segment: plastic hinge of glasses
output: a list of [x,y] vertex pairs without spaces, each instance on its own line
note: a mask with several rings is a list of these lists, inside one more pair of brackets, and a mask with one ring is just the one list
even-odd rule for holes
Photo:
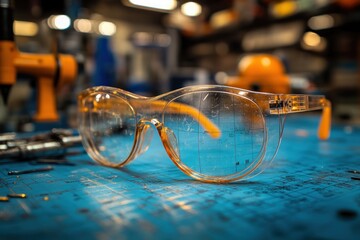
[[325,140],[329,138],[331,129],[331,102],[322,96],[302,96],[296,95],[298,96],[290,96],[290,98],[286,100],[277,99],[269,101],[270,114],[278,115],[281,114],[292,113],[322,109],[323,111],[319,126],[318,132],[318,136],[321,140]]
[[290,99],[286,100],[282,100],[278,99],[276,100],[270,100],[269,103],[270,114],[283,114],[292,112],[305,111],[307,108],[308,104],[308,100],[307,96],[292,96]]

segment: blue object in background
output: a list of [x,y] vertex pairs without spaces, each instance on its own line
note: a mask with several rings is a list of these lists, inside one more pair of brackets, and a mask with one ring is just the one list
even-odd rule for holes
[[116,80],[116,62],[114,54],[111,49],[110,42],[110,38],[102,36],[97,39],[95,56],[94,63],[94,72],[92,82],[92,86],[115,86]]

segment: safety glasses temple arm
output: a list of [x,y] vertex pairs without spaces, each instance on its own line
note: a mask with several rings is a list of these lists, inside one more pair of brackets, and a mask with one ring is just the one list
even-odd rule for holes
[[325,140],[329,138],[330,134],[331,124],[331,102],[323,96],[307,95],[275,95],[274,100],[270,100],[269,103],[270,114],[284,114],[302,112],[317,110],[323,110],[318,130],[318,136],[321,140]]

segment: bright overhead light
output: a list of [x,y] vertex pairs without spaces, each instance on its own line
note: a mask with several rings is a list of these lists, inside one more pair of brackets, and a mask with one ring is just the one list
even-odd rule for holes
[[53,29],[64,30],[70,27],[71,21],[69,17],[65,15],[53,15],[49,17],[47,22],[49,27]]
[[321,41],[321,37],[317,34],[313,32],[308,32],[304,34],[303,39],[304,43],[310,47],[315,47],[319,45]]
[[115,24],[111,22],[104,21],[99,24],[99,30],[100,34],[107,36],[111,36],[115,34],[116,30],[116,26]]
[[76,31],[84,33],[91,33],[92,31],[92,24],[91,20],[87,19],[76,19],[74,22],[74,27]]
[[317,51],[324,51],[327,45],[327,43],[326,39],[313,32],[306,32],[303,36],[302,43],[301,43],[303,48],[305,49]]
[[129,0],[130,3],[137,6],[148,8],[150,8],[162,10],[172,10],[176,8],[177,4],[176,0]]
[[201,14],[202,10],[202,8],[200,4],[193,2],[186,2],[188,3],[184,3],[181,7],[181,12],[185,15],[191,17],[199,16]]
[[38,32],[38,26],[37,24],[33,22],[21,21],[14,21],[14,27],[13,25],[14,34],[20,36],[35,36]]

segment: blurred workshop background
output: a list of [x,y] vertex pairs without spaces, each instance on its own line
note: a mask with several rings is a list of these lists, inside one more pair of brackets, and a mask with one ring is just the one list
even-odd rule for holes
[[[14,0],[13,5],[14,24],[14,42],[18,52],[11,60],[1,51],[0,71],[5,71],[7,63],[16,67],[16,81],[9,82],[5,79],[1,79],[2,96],[0,112],[0,128],[1,132],[10,131],[30,132],[47,126],[76,127],[76,94],[89,86],[103,85],[118,87],[140,94],[151,96],[188,85],[203,84],[227,84],[257,90],[283,91],[279,86],[285,81],[285,91],[297,93],[325,94],[333,103],[333,120],[353,124],[360,124],[360,0],[151,0],[59,0],[55,1],[39,0]],[[60,74],[69,74],[62,85],[52,82],[48,86],[42,81],[44,69],[28,70],[43,60],[35,56],[35,65],[20,63],[27,57],[19,53],[44,54],[55,57],[56,62],[48,67],[52,71],[46,78],[56,78]],[[39,108],[46,115],[53,111],[46,106],[51,101],[55,102],[55,116],[47,118],[39,116]],[[2,12],[2,28],[12,19]],[[69,59],[61,58],[59,54],[67,54],[74,57],[76,64]],[[1,4],[6,7],[9,1],[1,0]],[[276,87],[265,88],[268,84]],[[253,74],[258,79],[253,81]]]

